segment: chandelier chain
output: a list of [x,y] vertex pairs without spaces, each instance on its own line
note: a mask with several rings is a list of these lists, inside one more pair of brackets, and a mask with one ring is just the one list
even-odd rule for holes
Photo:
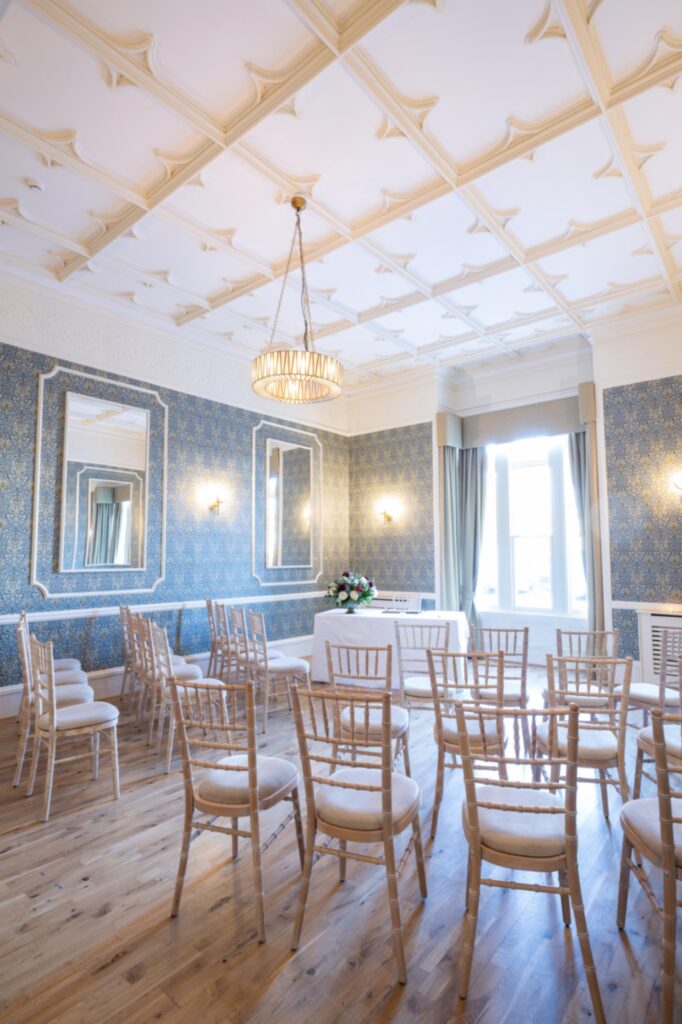
[[275,313],[269,343],[270,347],[274,346],[276,332],[295,247],[298,239],[298,251],[302,286],[301,287],[301,307],[304,326],[304,335],[303,339],[305,351],[310,351],[312,347],[313,336],[312,331],[312,321],[304,257],[301,224],[301,210],[295,209],[296,220],[290,246],[278,302]]

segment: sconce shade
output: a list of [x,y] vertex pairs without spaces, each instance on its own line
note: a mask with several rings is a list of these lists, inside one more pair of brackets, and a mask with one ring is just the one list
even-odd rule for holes
[[252,388],[258,395],[277,401],[291,404],[314,403],[334,399],[341,394],[343,383],[343,366],[331,356],[312,350],[298,349],[278,349],[265,351],[252,361]]

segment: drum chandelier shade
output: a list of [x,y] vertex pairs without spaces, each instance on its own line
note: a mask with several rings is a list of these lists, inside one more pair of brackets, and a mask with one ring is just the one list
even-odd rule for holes
[[[290,202],[296,213],[296,221],[283,281],[268,348],[252,361],[252,388],[258,395],[280,402],[292,404],[307,404],[334,399],[341,394],[343,383],[343,367],[334,357],[318,352],[314,348],[308,289],[305,268],[300,216],[307,203],[302,196],[294,196]],[[297,242],[301,280],[301,307],[303,318],[303,348],[275,346],[275,335],[294,250]]]

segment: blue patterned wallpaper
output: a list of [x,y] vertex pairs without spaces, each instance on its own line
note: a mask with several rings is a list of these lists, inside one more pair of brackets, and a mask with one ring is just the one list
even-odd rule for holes
[[[324,575],[317,584],[288,588],[261,587],[251,573],[251,509],[252,431],[262,417],[258,414],[161,388],[159,397],[168,404],[168,484],[166,578],[152,594],[130,594],[129,604],[189,601],[212,597],[254,597],[253,607],[264,611],[272,639],[310,633],[313,613],[327,606],[325,599],[305,598],[305,592],[322,589],[328,575],[342,571],[348,563],[348,515],[349,439],[329,432],[312,430],[324,446],[323,528],[324,534]],[[120,598],[95,594],[96,574],[77,574],[80,590],[94,591],[85,597],[45,600],[29,582],[29,568],[38,375],[54,366],[54,358],[0,344],[0,614],[36,611],[115,607]],[[115,616],[57,620],[35,625],[41,638],[54,640],[57,656],[79,656],[88,670],[121,664],[122,656],[118,620]],[[208,625],[204,608],[155,614],[168,628],[176,648],[186,653],[208,649]],[[0,626],[0,685],[19,682],[14,626]],[[209,512],[200,491],[218,484],[229,493],[219,518]],[[45,548],[53,570],[60,518],[53,512]],[[260,595],[288,593],[291,588],[301,593],[301,599],[259,604]],[[56,402],[50,412],[52,428],[59,437],[59,407]],[[74,368],[116,380],[124,378],[79,366]],[[60,482],[55,467],[50,468],[54,495]],[[151,511],[151,476],[158,471],[158,455],[150,468],[150,515]],[[106,383],[94,389],[106,393]]]
[[[604,393],[604,409],[612,589],[612,600],[660,603],[682,603],[682,498],[671,486],[671,475],[682,470],[682,375],[608,389]],[[621,652],[638,657],[636,612],[621,610],[614,613],[614,622],[622,631]]]
[[[433,592],[435,588],[432,424],[423,423],[352,437],[350,442],[350,560],[352,569],[371,574],[380,589]],[[401,507],[393,522],[385,525],[382,516],[376,511],[376,503],[383,497],[393,498]]]

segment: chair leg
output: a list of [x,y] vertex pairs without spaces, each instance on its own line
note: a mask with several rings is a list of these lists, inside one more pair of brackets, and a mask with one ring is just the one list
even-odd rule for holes
[[266,673],[263,681],[264,691],[263,724],[262,731],[264,735],[267,728],[270,689],[270,680],[269,673]]
[[92,777],[94,781],[97,781],[99,777],[99,762],[100,740],[100,734],[96,732],[91,734],[92,767]]
[[629,859],[632,851],[632,845],[624,835],[622,843],[621,862],[620,869],[617,914],[617,926],[621,931],[625,928],[630,877]]
[[30,735],[31,716],[30,709],[25,705],[22,712],[19,737],[17,751],[17,756],[15,773],[13,783],[14,789],[19,786],[26,754],[28,747]]
[[31,796],[34,789],[40,755],[40,739],[36,729],[34,733],[31,767],[27,789],[26,796]]
[[238,854],[239,836],[237,835],[238,823],[238,818],[231,818],[232,838],[231,836],[232,844],[232,861],[235,862],[238,858]]
[[257,929],[259,942],[263,944],[266,940],[265,931],[264,902],[264,891],[259,821],[257,811],[251,815],[251,845],[254,879],[254,888],[256,903]]
[[187,802],[185,810],[182,841],[177,875],[171,912],[171,917],[175,918],[178,915],[186,872],[191,838],[191,829],[193,814],[193,805]]
[[481,864],[480,853],[476,854],[471,850],[469,860],[469,869],[467,911],[464,929],[463,948],[461,962],[459,993],[460,999],[467,999],[477,926],[478,909],[480,892]]
[[[568,893],[561,893],[561,901],[563,920],[566,927],[570,927],[571,922],[570,907],[570,899]],[[568,878],[565,870],[561,870],[559,873],[559,883],[562,888],[568,888]]]
[[469,893],[471,881],[471,872],[472,854],[470,849],[467,860],[467,872],[465,888],[465,911],[469,910],[468,909],[469,903]]
[[402,735],[402,751],[405,774],[406,776],[411,777],[411,769],[409,749],[409,729]]
[[440,805],[443,797],[444,775],[444,762],[445,752],[443,746],[439,745],[437,766],[436,787],[433,812],[432,816],[431,839],[435,839],[438,823]]
[[600,768],[598,771],[600,783],[601,795],[604,818],[607,820],[609,819],[609,808],[608,785],[606,778],[606,771]]
[[398,972],[398,979],[401,984],[406,984],[407,978],[399,905],[394,846],[392,837],[384,838],[384,851],[391,918],[394,948]]
[[418,879],[421,898],[426,899],[428,894],[424,861],[423,846],[421,830],[421,826],[418,811],[412,824],[413,834],[415,845],[415,854],[417,866]]
[[304,863],[300,887],[297,911],[292,940],[292,950],[297,950],[299,945],[310,882],[314,856],[314,849],[316,829],[314,819],[309,815],[306,839]]
[[629,787],[627,777],[623,760],[620,757],[617,769],[619,781],[619,790],[622,802],[625,803],[629,800]]
[[663,971],[662,994],[662,1024],[673,1024],[674,1018],[674,994],[675,972],[676,942],[676,879],[674,865],[673,872],[665,871],[663,883]]
[[303,828],[298,790],[296,787],[292,792],[291,796],[294,815],[294,820],[301,867],[303,869],[305,857],[305,845],[304,841]]
[[119,765],[118,754],[118,748],[117,727],[115,724],[110,731],[109,735],[112,776],[114,799],[118,800],[120,796]]
[[168,736],[167,741],[166,768],[166,774],[170,773],[171,769],[172,760],[175,735],[175,720],[172,712],[169,712]]
[[157,706],[157,689],[156,685],[152,685],[150,693],[150,702],[148,740],[148,745],[152,746],[156,720]]
[[571,901],[588,987],[590,994],[596,1024],[605,1024],[606,1020],[603,1007],[586,921],[577,864],[569,855],[567,869]]
[[50,812],[56,753],[56,740],[54,736],[50,736],[48,748],[47,764],[42,821],[47,822],[49,818]]
[[[344,884],[346,877],[346,857],[342,855],[339,859],[339,882]],[[347,844],[346,840],[339,839],[339,849],[345,854],[347,848]]]
[[638,746],[636,758],[636,763],[633,787],[633,799],[639,799],[640,797],[643,772],[644,750]]

